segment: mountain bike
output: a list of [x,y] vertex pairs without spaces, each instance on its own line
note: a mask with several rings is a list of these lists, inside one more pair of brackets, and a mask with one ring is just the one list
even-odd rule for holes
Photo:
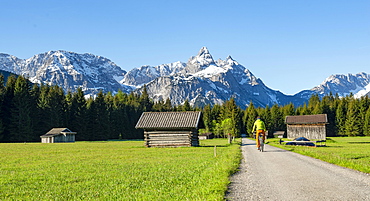
[[256,133],[254,130],[253,134],[254,138],[255,138],[259,137],[258,138],[260,146],[258,150],[261,152],[265,151],[264,150],[264,146],[265,142],[264,144],[265,140],[264,137],[262,133],[258,133],[260,134],[257,136],[256,137]]

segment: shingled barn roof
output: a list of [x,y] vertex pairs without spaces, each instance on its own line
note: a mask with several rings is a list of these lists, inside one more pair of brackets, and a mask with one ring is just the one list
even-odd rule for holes
[[53,128],[44,135],[40,136],[43,137],[50,137],[62,134],[78,134],[75,132],[73,132],[67,128]]
[[188,111],[186,112],[144,112],[141,116],[135,128],[150,129],[183,129],[202,128],[203,126],[201,116],[201,112],[197,111]]
[[309,115],[291,116],[286,116],[286,121],[285,119],[286,124],[307,124],[328,123],[327,116],[326,114],[319,114],[317,115]]

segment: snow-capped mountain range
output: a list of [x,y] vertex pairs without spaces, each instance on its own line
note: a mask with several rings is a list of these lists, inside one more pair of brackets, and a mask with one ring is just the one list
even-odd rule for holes
[[4,54],[0,54],[0,69],[16,74],[26,76],[32,83],[43,83],[53,85],[57,85],[61,87],[66,91],[70,90],[74,91],[80,86],[86,94],[93,94],[97,92],[101,89],[105,91],[116,91],[120,90],[127,92],[133,89],[124,86],[119,83],[127,72],[123,70],[118,66],[108,59],[103,57],[97,56],[90,54],[80,54],[64,51],[50,51],[45,53],[36,55],[28,59],[20,59],[14,56]]
[[296,105],[300,105],[307,101],[312,94],[326,95],[331,92],[340,96],[345,96],[352,93],[357,97],[369,94],[370,88],[370,74],[365,73],[342,75],[333,75],[329,77],[320,85],[309,90],[304,90],[292,96],[283,94],[279,91],[273,90],[266,86],[263,82],[230,56],[225,59],[215,61],[207,48],[203,47],[196,56],[191,56],[187,63],[177,62],[155,66],[143,66],[126,72],[109,59],[91,54],[81,54],[64,51],[51,51],[36,55],[28,59],[20,59],[14,56],[0,53],[0,70],[26,76],[34,83],[43,83],[61,86],[66,91],[74,91],[80,86],[86,94],[93,95],[100,90],[106,92],[110,91],[115,93],[119,90],[127,93],[131,91],[141,92],[143,85],[146,85],[149,94],[155,101],[169,99],[176,105],[182,104],[187,98],[192,105],[198,106],[221,103],[233,96],[238,105],[244,107],[252,103],[257,106],[263,106],[276,104],[283,105],[291,102]]
[[[292,102],[298,104],[304,101],[303,99],[285,95],[278,91],[273,90],[264,85],[262,81],[256,77],[247,69],[229,56],[224,60],[219,60],[215,61],[207,48],[203,47],[196,56],[191,57],[187,63],[175,64],[179,67],[172,71],[165,71],[163,66],[151,67],[146,66],[133,70],[138,77],[145,77],[149,74],[159,76],[152,76],[152,81],[145,82],[148,92],[155,101],[168,99],[169,97],[173,104],[182,104],[187,98],[193,106],[203,106],[206,104],[212,104],[221,103],[233,96],[237,104],[244,107],[252,101],[255,105],[262,106],[271,105],[276,103],[285,104]],[[131,82],[129,83],[124,79],[122,83],[125,84],[136,85],[140,92],[141,79],[137,79],[136,83]]]
[[359,98],[366,95],[369,95],[370,89],[370,74],[362,72],[354,75],[352,74],[344,75],[338,74],[330,76],[326,79],[319,85],[315,87],[310,90],[304,90],[296,94],[295,96],[300,97],[304,99],[308,99],[312,94],[317,94],[322,97],[331,93],[334,95],[338,93],[338,96],[343,97],[353,94],[355,98]]

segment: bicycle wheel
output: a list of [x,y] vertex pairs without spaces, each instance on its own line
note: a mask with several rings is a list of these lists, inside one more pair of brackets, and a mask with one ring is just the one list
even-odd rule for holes
[[260,148],[260,151],[263,152],[264,152],[264,145],[262,141]]
[[260,149],[260,152],[263,152],[264,150],[264,146],[263,137],[261,136],[259,136],[260,147],[259,151]]

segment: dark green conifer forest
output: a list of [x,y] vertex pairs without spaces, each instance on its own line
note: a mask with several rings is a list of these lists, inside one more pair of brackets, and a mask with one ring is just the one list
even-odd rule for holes
[[164,101],[154,102],[150,99],[145,87],[141,94],[132,93],[128,94],[121,92],[115,94],[99,92],[94,98],[86,98],[81,88],[74,92],[65,93],[59,86],[39,85],[33,84],[22,76],[9,76],[6,81],[0,73],[0,142],[39,142],[41,135],[56,127],[66,127],[77,133],[76,140],[88,141],[93,140],[126,139],[143,139],[143,131],[134,128],[142,112],[157,111],[161,112],[170,111],[186,111],[193,110],[202,111],[205,128],[200,131],[206,133],[212,132],[219,137],[224,137],[229,133],[237,138],[242,133],[250,134],[256,116],[260,116],[265,122],[269,132],[286,129],[285,116],[292,115],[327,114],[329,122],[328,127],[328,136],[370,136],[370,101],[367,96],[357,99],[352,95],[342,98],[331,94],[322,98],[317,95],[312,96],[307,104],[297,107],[292,104],[281,106],[277,105],[255,108],[252,102],[245,110],[235,104],[235,100],[232,98],[221,105],[207,105],[203,108],[192,108],[187,100],[181,106],[172,106],[170,98]]

